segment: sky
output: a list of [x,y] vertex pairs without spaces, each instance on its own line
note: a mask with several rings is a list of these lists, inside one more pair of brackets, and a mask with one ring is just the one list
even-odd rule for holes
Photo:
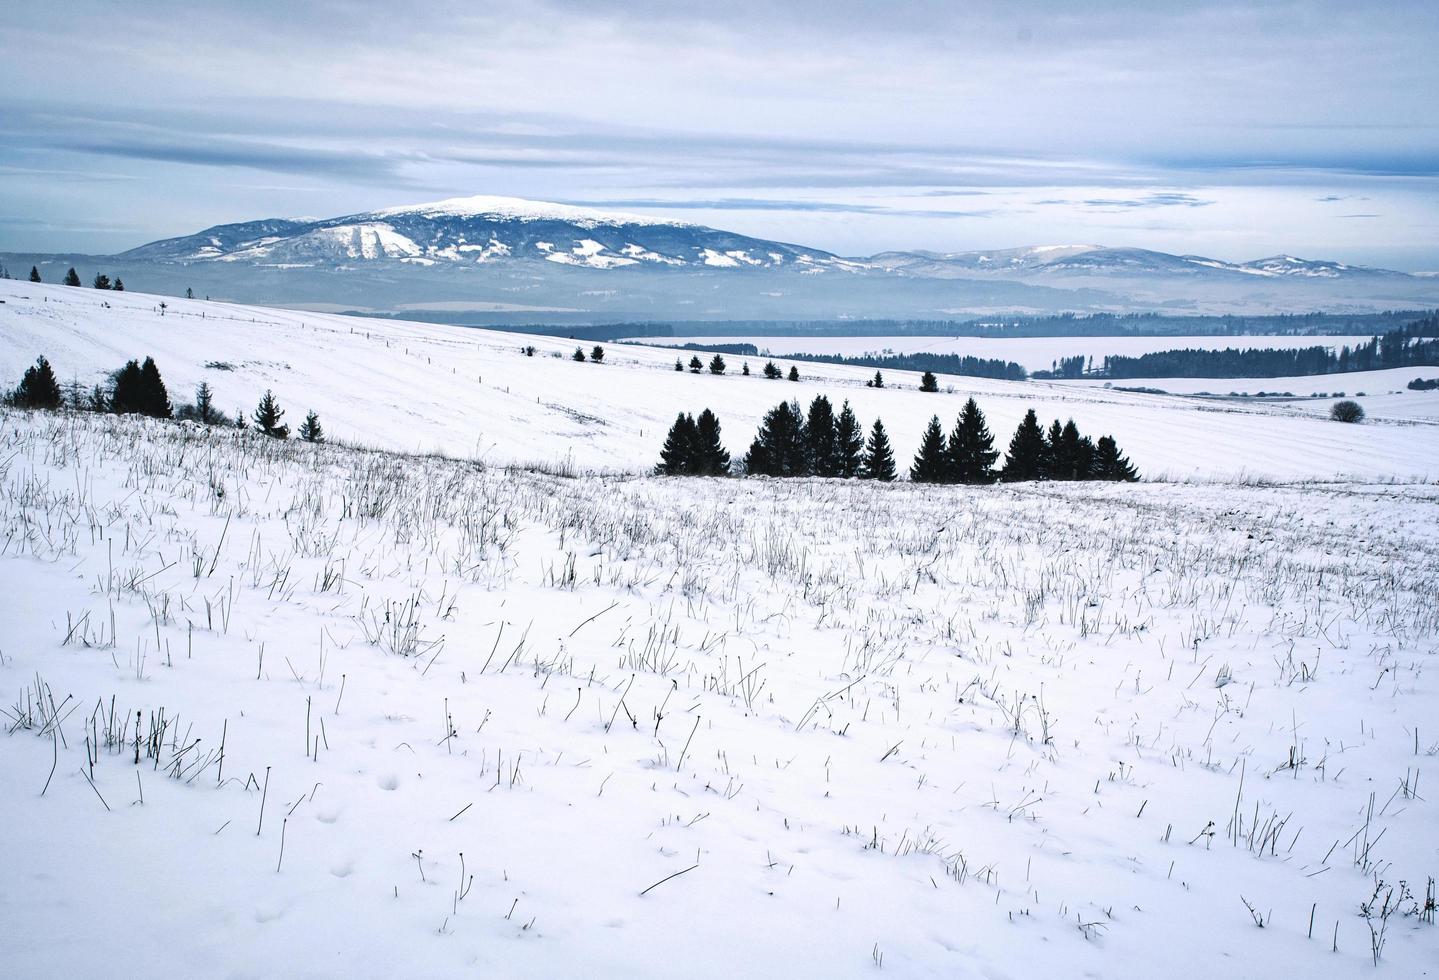
[[1439,2],[1386,2],[943,2],[602,0],[529,2],[326,0],[70,0],[13,6],[0,23],[0,250],[107,253],[221,223],[277,216],[331,216],[471,194],[509,195],[658,214],[857,256],[909,247],[948,251],[1075,243],[1144,247],[1241,261],[1284,252],[1410,270],[1439,271]]

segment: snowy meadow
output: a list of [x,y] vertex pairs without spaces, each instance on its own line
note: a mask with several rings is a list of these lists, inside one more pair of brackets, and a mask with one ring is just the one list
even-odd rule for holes
[[1439,846],[1428,781],[1439,746],[1432,665],[1439,639],[1439,490],[1430,483],[1024,484],[969,488],[811,480],[722,480],[555,474],[465,460],[282,442],[256,434],[126,418],[5,411],[0,416],[0,776],[2,957],[15,975],[131,974],[163,961],[181,972],[232,975],[687,975],[1156,976],[1183,962],[1199,975],[1422,976],[1439,954],[1434,902]]

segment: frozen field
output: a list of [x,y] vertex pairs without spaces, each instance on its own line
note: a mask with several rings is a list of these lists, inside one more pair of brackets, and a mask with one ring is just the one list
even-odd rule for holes
[[[11,976],[141,975],[163,962],[177,976],[981,976],[1193,976],[1420,977],[1439,963],[1439,930],[1423,907],[1439,867],[1439,827],[1432,801],[1439,712],[1439,492],[1432,484],[883,486],[836,482],[567,477],[95,416],[0,413],[0,826],[0,951]],[[1296,433],[1303,419],[1242,415]]]
[[1181,349],[1286,349],[1322,346],[1336,348],[1369,342],[1372,336],[1279,336],[1064,337],[1012,338],[956,337],[743,337],[701,337],[643,338],[636,342],[665,345],[743,343],[754,344],[761,352],[770,351],[777,355],[803,353],[837,355],[932,353],[966,355],[1017,362],[1027,370],[1048,370],[1057,359],[1079,355],[1093,358],[1097,366],[1106,355],[1140,355],[1148,352]]
[[[1298,410],[1326,416],[1334,401],[1341,397],[1357,400],[1374,419],[1429,421],[1439,420],[1439,389],[1412,391],[1405,386],[1415,378],[1439,378],[1439,367],[1408,367],[1375,371],[1268,379],[1215,379],[1181,378],[1129,379],[1111,382],[1114,386],[1154,388],[1178,395],[1206,394],[1228,398],[1231,393],[1242,397],[1257,397],[1259,392],[1292,393],[1296,398],[1282,403]],[[1103,387],[1104,381],[1078,380],[1062,382],[1077,387]]]
[[[1056,384],[942,377],[940,394],[920,393],[913,372],[889,372],[885,390],[865,388],[873,370],[801,363],[804,382],[766,381],[757,374],[740,377],[740,358],[730,358],[728,375],[675,373],[673,350],[610,345],[604,365],[570,361],[576,342],[438,325],[384,321],[168,298],[163,317],[155,296],[0,281],[0,384],[13,385],[38,355],[47,355],[62,380],[93,384],[131,358],[155,356],[174,400],[190,398],[198,381],[209,381],[220,408],[252,410],[264,389],[273,387],[293,426],[315,409],[332,438],[406,451],[439,452],[496,463],[569,463],[580,469],[635,473],[651,469],[675,413],[712,408],[720,417],[729,451],[738,457],[747,448],[764,413],[783,398],[808,403],[817,393],[851,401],[863,425],[882,417],[902,465],[906,467],[932,414],[951,424],[966,397],[975,395],[1002,447],[1029,406],[1044,420],[1073,418],[1085,434],[1112,434],[1145,476],[1200,480],[1230,479],[1439,478],[1439,425],[1338,426],[1308,414],[1309,407],[1219,403]],[[529,343],[538,350],[532,359],[519,353]]]

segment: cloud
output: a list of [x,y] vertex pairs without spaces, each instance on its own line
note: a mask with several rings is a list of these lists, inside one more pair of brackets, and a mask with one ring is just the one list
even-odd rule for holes
[[1120,213],[1130,210],[1175,207],[1197,208],[1211,206],[1217,202],[1210,199],[1203,199],[1187,193],[1177,192],[1157,192],[1134,198],[1091,198],[1079,200],[1059,199],[1039,200],[1038,204],[1088,209],[1099,212]]
[[997,212],[991,210],[961,211],[934,209],[913,209],[845,202],[787,199],[747,198],[693,199],[620,198],[605,199],[569,200],[562,203],[601,208],[638,208],[678,210],[765,211],[823,213],[841,213],[922,218],[987,217]]

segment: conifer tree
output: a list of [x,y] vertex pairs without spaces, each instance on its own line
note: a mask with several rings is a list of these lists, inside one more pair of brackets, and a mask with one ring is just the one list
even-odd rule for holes
[[85,410],[94,413],[108,413],[111,409],[111,398],[99,384],[92,387]]
[[860,478],[889,482],[896,478],[896,467],[890,443],[881,420],[876,419],[869,438],[861,467]]
[[882,372],[877,370],[874,377],[867,385],[867,386],[875,388],[881,388],[885,387]]
[[141,399],[139,411],[143,414],[156,418],[171,418],[173,414],[167,391],[157,366],[152,357],[147,356],[141,367],[140,377],[141,387]]
[[298,432],[299,437],[303,440],[310,443],[320,443],[324,441],[323,430],[317,413],[311,410],[307,414]]
[[697,355],[693,355],[689,362],[689,368],[691,373],[700,374],[703,368],[703,363]]
[[115,374],[110,399],[110,411],[116,414],[143,414],[145,406],[144,382],[139,363],[133,359],[128,362]]
[[937,415],[932,417],[923,435],[920,448],[911,466],[910,475],[912,481],[920,483],[943,483],[950,482],[949,475],[950,468],[946,456],[946,446],[944,433]]
[[42,278],[38,270],[37,266],[32,265],[32,268],[30,272],[29,281],[33,283],[38,283],[42,282]]
[[1063,439],[1063,426],[1056,418],[1048,429],[1044,443],[1043,461],[1041,468],[1041,479],[1066,479]]
[[284,413],[271,391],[267,388],[253,415],[253,421],[260,431],[266,435],[279,439],[287,439],[289,435],[289,427],[280,423]]
[[572,360],[576,362],[584,362],[587,360],[587,356],[581,347],[576,347],[572,355]]
[[10,397],[9,402],[19,408],[49,410],[57,410],[61,405],[61,393],[55,374],[46,357],[40,356],[34,365],[26,369],[19,384]]
[[115,291],[124,291],[125,288],[122,280],[117,277],[114,281],[112,288]]
[[965,484],[990,484],[995,480],[994,464],[999,454],[993,449],[993,437],[987,426],[986,419],[972,396],[967,401],[947,441],[946,455],[952,481]]
[[237,407],[234,422],[235,428],[242,431],[246,430],[248,426],[245,413],[243,409]]
[[1063,426],[1056,441],[1051,441],[1050,452],[1050,479],[1074,480],[1086,478],[1079,471],[1080,433],[1071,418]]
[[726,368],[726,363],[720,354],[716,352],[710,362],[708,368],[712,375],[724,375]]
[[921,392],[934,393],[938,392],[938,384],[936,376],[931,371],[925,371],[922,376],[919,389]]
[[857,477],[861,469],[864,444],[864,437],[856,417],[847,400],[843,404],[835,425],[836,445],[837,471],[834,475],[848,479]]
[[1043,479],[1046,450],[1044,434],[1039,425],[1035,411],[1030,408],[1012,438],[1000,477],[1004,482],[1015,482]]
[[657,468],[658,474],[672,476],[689,475],[695,471],[698,430],[693,417],[681,412],[669,431],[661,451],[661,461]]
[[1106,435],[1098,440],[1095,452],[1094,479],[1122,482],[1133,482],[1139,480],[1139,474],[1127,458],[1119,451],[1114,439]]
[[750,376],[750,371],[747,360],[742,363],[742,376],[746,377]]
[[1096,448],[1089,436],[1081,436],[1077,441],[1074,452],[1074,480],[1089,480],[1094,479]]
[[840,464],[835,420],[832,405],[825,395],[818,395],[811,401],[806,418],[805,429],[810,472],[814,475],[824,477],[839,476]]
[[683,361],[679,358],[677,358],[675,364],[675,371],[682,373],[684,370]]
[[195,390],[195,407],[197,420],[206,426],[216,424],[219,420],[219,414],[213,405],[213,394],[207,382],[201,381]]
[[81,285],[80,277],[72,266],[68,271],[62,283],[67,286],[78,287]]
[[779,379],[782,375],[782,371],[771,361],[767,361],[763,369],[763,374],[766,379],[774,380]]
[[718,418],[707,408],[701,412],[696,424],[695,451],[695,470],[699,475],[712,476],[723,476],[729,473],[731,461],[730,455],[724,448],[720,437],[721,427]]
[[605,352],[603,347],[599,345],[595,345],[590,353],[590,358],[591,362],[598,364],[603,362],[605,356]]
[[745,462],[747,473],[780,477],[806,476],[810,473],[808,448],[803,418],[797,406],[787,402],[782,402],[767,413]]
[[798,371],[797,366],[791,365],[788,374],[788,380],[792,382],[797,382],[802,380]]
[[93,288],[101,290],[109,290],[111,286],[110,278],[105,273],[98,273],[94,278],[92,283]]

